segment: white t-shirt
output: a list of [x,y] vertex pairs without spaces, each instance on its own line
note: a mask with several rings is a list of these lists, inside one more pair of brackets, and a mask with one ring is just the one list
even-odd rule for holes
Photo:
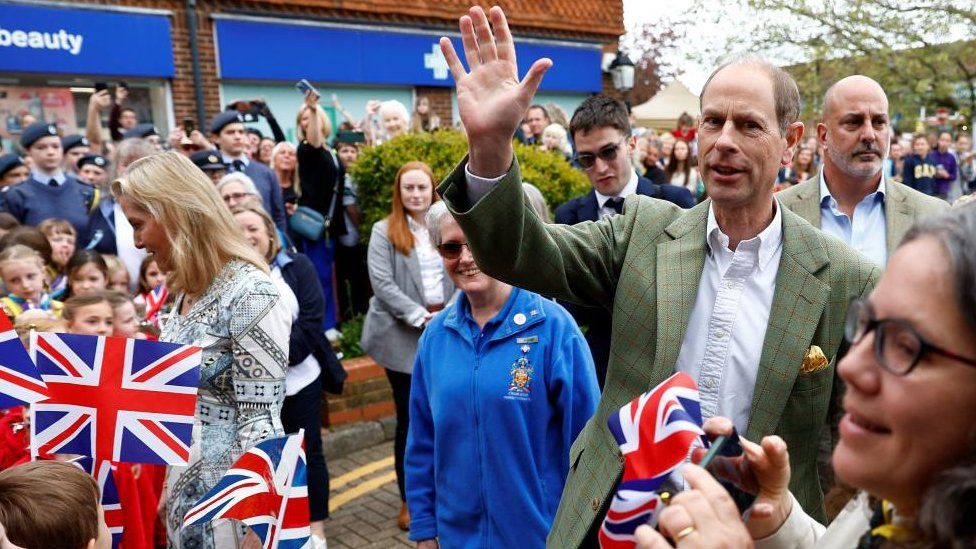
[[[287,367],[285,379],[286,389],[286,396],[292,396],[314,382],[321,372],[321,367],[314,355],[310,353],[301,363]],[[280,268],[272,267],[271,278],[278,289],[282,302],[291,315],[292,323],[296,321],[299,315],[299,303],[294,293],[282,277]]]

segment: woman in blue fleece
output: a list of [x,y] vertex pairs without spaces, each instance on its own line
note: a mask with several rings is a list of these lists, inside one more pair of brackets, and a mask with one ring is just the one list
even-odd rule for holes
[[415,361],[410,400],[410,425],[405,460],[407,502],[411,514],[410,539],[421,543],[417,547],[474,548],[543,547],[568,474],[570,446],[596,408],[599,397],[593,362],[586,343],[573,318],[559,305],[536,294],[496,281],[478,270],[462,232],[441,202],[433,205],[426,219],[432,242],[441,253],[446,271],[463,295],[431,321],[420,340]]

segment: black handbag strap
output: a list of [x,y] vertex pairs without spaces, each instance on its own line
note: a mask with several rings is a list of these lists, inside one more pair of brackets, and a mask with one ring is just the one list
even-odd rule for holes
[[325,230],[328,231],[335,211],[335,207],[338,196],[341,190],[342,179],[340,176],[340,163],[335,153],[331,148],[327,148],[332,157],[334,163],[336,167],[335,186],[333,194],[324,221]]

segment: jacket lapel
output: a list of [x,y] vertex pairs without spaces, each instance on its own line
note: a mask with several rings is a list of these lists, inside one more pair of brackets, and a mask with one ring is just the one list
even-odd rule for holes
[[599,221],[598,210],[599,209],[595,191],[592,190],[586,194],[580,202],[578,213],[578,221]]
[[747,433],[747,438],[758,441],[762,437],[772,433],[779,423],[805,355],[816,331],[830,292],[830,287],[814,275],[827,265],[829,260],[819,232],[804,224],[793,212],[783,209],[783,250],[777,275],[775,292],[760,360]]
[[915,224],[915,212],[906,201],[906,196],[898,182],[886,181],[885,196],[885,205],[886,245],[889,257],[907,232]]
[[789,209],[807,221],[816,228],[821,228],[820,193],[819,172],[816,176],[812,177],[799,185],[800,188],[797,195],[798,200],[791,204]]
[[694,305],[705,260],[706,248],[706,229],[710,200],[706,200],[677,218],[664,231],[674,239],[657,245],[656,278],[658,287],[657,296],[657,312],[656,357],[649,386],[656,386],[673,372],[686,331],[691,312]]

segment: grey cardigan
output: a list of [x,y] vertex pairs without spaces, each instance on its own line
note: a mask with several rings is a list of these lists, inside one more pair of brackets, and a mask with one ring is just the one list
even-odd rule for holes
[[[370,300],[361,338],[361,346],[378,364],[393,371],[411,373],[422,326],[414,326],[411,322],[426,312],[420,263],[416,253],[406,256],[398,252],[388,237],[388,221],[384,219],[373,225],[367,255],[367,264],[374,295]],[[449,301],[455,289],[450,277],[444,272],[443,284],[445,301]]]

